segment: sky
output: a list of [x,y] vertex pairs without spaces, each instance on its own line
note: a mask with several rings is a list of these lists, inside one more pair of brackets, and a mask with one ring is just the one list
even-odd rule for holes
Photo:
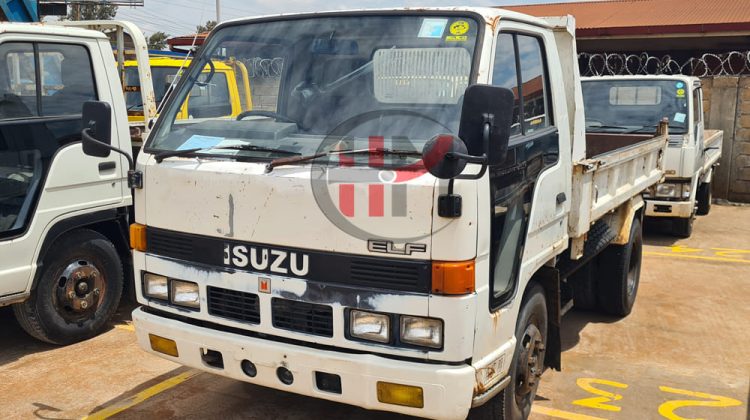
[[[235,18],[279,13],[302,12],[379,7],[432,6],[454,6],[458,4],[465,6],[497,6],[515,4],[525,4],[558,2],[567,0],[381,0],[377,1],[345,0],[220,0],[222,21]],[[197,25],[216,18],[216,0],[144,0],[144,7],[120,7],[116,19],[132,21],[142,28],[147,35],[157,31],[162,31],[172,36],[194,33]]]

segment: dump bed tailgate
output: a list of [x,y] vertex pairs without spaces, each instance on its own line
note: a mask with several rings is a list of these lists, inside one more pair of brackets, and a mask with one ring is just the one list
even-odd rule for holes
[[577,238],[587,233],[591,224],[656,183],[663,179],[663,158],[667,145],[667,134],[661,134],[653,138],[620,148],[577,162],[573,168],[572,206],[569,221],[569,234],[571,238]]

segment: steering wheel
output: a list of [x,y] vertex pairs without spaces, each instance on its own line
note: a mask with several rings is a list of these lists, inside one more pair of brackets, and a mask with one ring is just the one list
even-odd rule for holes
[[249,116],[260,116],[265,117],[272,118],[280,122],[294,123],[300,125],[297,121],[295,121],[288,117],[282,115],[275,112],[270,111],[254,110],[250,110],[240,113],[236,118],[236,120],[239,121]]

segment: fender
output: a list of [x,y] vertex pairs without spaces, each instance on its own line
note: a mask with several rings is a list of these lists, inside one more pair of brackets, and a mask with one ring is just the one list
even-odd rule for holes
[[645,203],[642,196],[638,195],[622,205],[619,210],[620,228],[619,226],[618,234],[612,242],[612,244],[623,245],[627,244],[630,240],[630,232],[632,224],[637,212],[644,207]]

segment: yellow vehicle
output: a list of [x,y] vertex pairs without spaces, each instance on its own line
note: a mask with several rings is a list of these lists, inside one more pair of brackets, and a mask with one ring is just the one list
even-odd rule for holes
[[[247,69],[242,62],[231,59],[223,61],[216,60],[212,62],[213,66],[213,73],[208,84],[197,83],[182,106],[178,115],[177,119],[235,117],[244,111],[252,110],[252,99]],[[180,68],[184,65],[186,69],[190,63],[190,59],[175,57],[164,57],[152,56],[149,60],[152,75],[153,85],[157,108],[163,99],[170,85],[175,79]],[[125,96],[129,122],[143,122],[143,107],[137,68],[137,60],[125,61]],[[206,80],[212,71],[211,66],[206,66],[200,79]]]

